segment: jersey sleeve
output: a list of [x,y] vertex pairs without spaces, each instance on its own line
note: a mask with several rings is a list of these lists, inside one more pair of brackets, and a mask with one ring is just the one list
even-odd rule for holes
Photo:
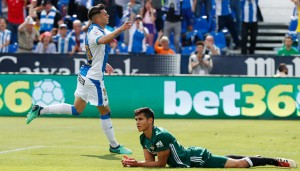
[[89,44],[97,44],[98,46],[98,40],[103,36],[105,35],[101,32],[101,31],[97,29],[92,29],[94,30],[91,30],[88,37],[89,41]]
[[156,148],[156,152],[163,151],[165,150],[170,149],[170,144],[174,143],[175,139],[170,133],[166,132],[162,132],[162,133],[157,135],[155,144]]

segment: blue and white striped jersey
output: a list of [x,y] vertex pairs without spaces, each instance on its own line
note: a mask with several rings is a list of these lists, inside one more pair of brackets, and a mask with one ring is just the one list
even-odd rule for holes
[[[6,29],[2,32],[1,30],[0,33],[0,45],[2,45],[6,42],[11,40],[11,31]],[[8,51],[8,46],[1,48],[0,49],[0,53],[7,53]]]
[[55,42],[57,47],[57,52],[63,54],[64,54],[68,53],[72,51],[72,49],[71,45],[73,44],[72,42],[73,40],[68,36],[64,38],[61,38],[63,37],[59,34],[55,35],[57,36],[53,36],[53,42]]
[[253,22],[257,22],[257,20],[258,0],[241,0],[242,17],[242,21],[245,22],[249,23]]
[[103,28],[102,29],[99,25],[93,24],[89,26],[87,34],[85,43],[86,49],[87,63],[81,67],[80,74],[88,78],[96,80],[103,80],[106,64],[108,59],[109,49],[108,44],[98,44],[98,41],[101,37],[106,35],[106,33]]
[[54,6],[53,6],[50,12],[48,14],[44,9],[41,13],[40,22],[40,31],[51,31],[53,28],[56,14],[57,10]]
[[[85,51],[85,46],[86,42],[85,44],[86,38],[86,33],[82,31],[81,31],[79,36],[80,48],[83,50],[81,51]],[[74,46],[75,48],[76,42],[76,35],[73,29],[68,35],[68,38],[69,36],[72,40],[71,45],[73,50]]]
[[215,0],[216,10],[216,16],[223,16],[231,14],[230,1],[228,0]]

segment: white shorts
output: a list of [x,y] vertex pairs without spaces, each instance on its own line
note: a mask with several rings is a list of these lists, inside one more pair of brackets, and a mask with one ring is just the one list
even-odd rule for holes
[[78,73],[77,83],[77,87],[75,93],[74,92],[75,97],[79,97],[81,98],[88,103],[88,101],[91,105],[98,106],[107,106],[108,104],[108,98],[104,83],[104,81],[102,81],[90,79],[79,74]]

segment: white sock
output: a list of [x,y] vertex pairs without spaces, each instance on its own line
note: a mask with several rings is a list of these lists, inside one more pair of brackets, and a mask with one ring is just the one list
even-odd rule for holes
[[108,118],[106,119],[100,119],[101,121],[102,130],[103,130],[110,144],[110,146],[114,148],[118,146],[119,144],[116,140],[114,135],[114,131],[111,120],[112,119]]
[[64,103],[60,103],[62,104],[57,104],[43,107],[43,108],[40,112],[40,114],[72,114],[72,105]]
[[249,157],[245,157],[243,158],[250,166],[251,168],[253,165],[253,163]]

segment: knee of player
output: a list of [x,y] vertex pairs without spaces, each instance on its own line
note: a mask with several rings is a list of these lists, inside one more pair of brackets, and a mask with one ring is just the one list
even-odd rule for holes
[[236,164],[237,168],[246,168],[250,167],[249,163],[245,160],[243,159],[239,159],[241,160],[238,160]]
[[225,165],[225,168],[245,168],[249,167],[249,165],[247,161],[243,159],[233,159],[229,158]]
[[72,106],[72,115],[77,116],[79,116],[83,111],[84,110],[79,110],[74,107],[76,106]]

